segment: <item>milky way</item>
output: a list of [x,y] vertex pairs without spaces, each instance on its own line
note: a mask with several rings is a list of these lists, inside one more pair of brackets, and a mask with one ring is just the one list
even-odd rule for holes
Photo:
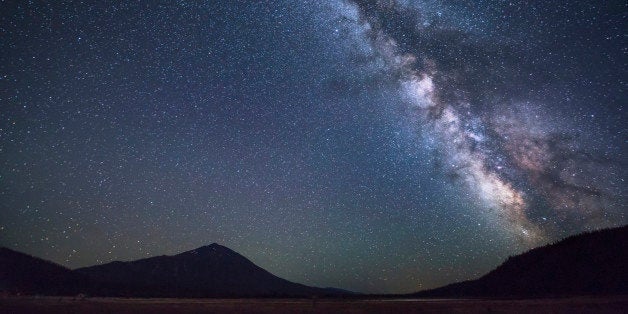
[[481,276],[513,254],[584,231],[626,224],[626,46],[626,1],[491,1],[385,0],[280,1],[247,1],[1,2],[0,10],[0,245],[73,267],[177,253],[216,242],[233,249],[274,274],[299,283],[378,293],[410,292]]
[[[544,216],[540,222],[532,207],[540,204],[530,199],[539,198],[553,210],[547,214],[557,216],[560,220],[569,218],[578,220],[581,225],[612,225],[617,216],[608,214],[613,211],[623,212],[624,172],[620,159],[577,144],[576,126],[570,121],[564,126],[567,130],[554,129],[556,123],[544,115],[570,115],[561,108],[552,112],[550,101],[533,105],[531,100],[510,97],[508,88],[502,91],[498,86],[487,91],[488,97],[481,94],[489,87],[467,82],[472,80],[499,81],[503,84],[518,85],[517,77],[497,74],[509,61],[514,68],[521,66],[505,59],[500,49],[516,49],[507,45],[488,48],[470,35],[446,25],[433,26],[426,17],[431,5],[401,1],[355,1],[354,13],[348,15],[362,30],[376,52],[375,59],[384,62],[386,70],[398,81],[401,97],[405,98],[408,106],[407,114],[417,118],[409,121],[416,124],[422,136],[434,139],[443,158],[443,170],[450,173],[473,194],[481,214],[523,241],[534,243],[546,241],[546,234],[552,227],[543,224]],[[478,71],[451,66],[451,56],[460,65],[480,64],[487,59],[490,65]],[[482,98],[466,96],[473,93],[480,94]],[[440,70],[443,63],[451,69]]]

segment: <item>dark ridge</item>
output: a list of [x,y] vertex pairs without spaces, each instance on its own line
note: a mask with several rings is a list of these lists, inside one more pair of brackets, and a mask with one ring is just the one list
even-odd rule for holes
[[[259,267],[240,254],[216,243],[171,256],[159,256],[128,262],[115,261],[107,264],[71,270],[51,262],[5,248],[0,248],[0,291],[11,294],[73,295],[81,293],[97,296],[124,297],[170,297],[189,298],[212,297],[263,297],[358,296],[354,293],[340,289],[310,287],[282,279]],[[495,298],[568,296],[585,295],[615,295],[628,294],[628,226],[572,236],[553,244],[531,250],[523,254],[510,258],[501,265],[481,278],[399,297],[491,297]]]
[[48,295],[70,295],[75,294],[87,288],[88,284],[88,279],[81,275],[73,273],[71,270],[52,262],[41,259],[3,247],[0,250],[0,290],[10,294],[29,295],[37,294]]
[[119,262],[77,269],[76,272],[115,289],[109,289],[100,293],[109,296],[162,297],[247,297],[337,295],[342,294],[336,290],[311,287],[288,281],[278,277],[259,267],[240,254],[226,247],[214,243],[172,256],[160,256],[128,262]]
[[587,295],[614,295],[628,294],[628,226],[589,232],[569,237],[556,243],[533,249],[525,253],[509,258],[494,270],[478,279],[451,284],[443,287],[419,292],[411,295],[423,297],[541,297]]
[[171,256],[159,256],[128,262],[115,261],[110,263],[77,269],[73,271],[57,264],[5,248],[0,248],[0,292],[16,295],[71,295],[84,294],[94,296],[121,297],[170,297],[189,298],[212,297],[290,297],[335,296],[349,294],[345,290],[330,288],[317,288],[291,282],[278,277],[259,267],[240,254],[226,247],[215,243]]

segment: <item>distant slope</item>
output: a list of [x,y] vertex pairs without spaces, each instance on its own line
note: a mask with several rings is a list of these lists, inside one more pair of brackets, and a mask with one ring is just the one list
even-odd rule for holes
[[628,226],[603,230],[569,237],[557,243],[534,249],[520,255],[510,258],[494,270],[479,279],[457,283],[431,290],[423,291],[412,295],[422,297],[533,297],[601,294],[628,294]]
[[22,253],[5,248],[0,248],[0,291],[7,292],[13,294],[33,294],[56,295],[69,295],[77,293],[86,287],[86,278],[66,268],[51,262],[47,261]]
[[310,287],[288,281],[278,277],[259,267],[241,255],[223,246],[213,244],[172,256],[160,256],[129,262],[114,262],[102,265],[78,269],[74,271],[87,276],[92,280],[104,283],[117,289],[107,289],[100,294],[111,295],[151,297],[236,297],[335,295],[340,293],[336,290]]
[[78,269],[73,271],[51,262],[5,248],[0,248],[0,292],[27,295],[39,294],[44,295],[75,295],[81,293],[94,296],[127,297],[258,297],[333,296],[351,294],[339,289],[310,287],[282,279],[257,266],[241,255],[223,246],[213,244],[172,256],[160,256],[128,262],[116,262]]

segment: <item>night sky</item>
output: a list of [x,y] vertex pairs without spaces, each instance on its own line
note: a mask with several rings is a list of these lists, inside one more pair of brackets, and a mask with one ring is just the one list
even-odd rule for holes
[[276,275],[299,283],[381,293],[410,292],[480,276],[510,256],[578,232],[627,224],[626,152],[627,148],[627,9],[625,1],[341,1],[172,1],[72,2],[2,1],[0,9],[0,245],[73,267],[177,253],[216,242],[235,250]]

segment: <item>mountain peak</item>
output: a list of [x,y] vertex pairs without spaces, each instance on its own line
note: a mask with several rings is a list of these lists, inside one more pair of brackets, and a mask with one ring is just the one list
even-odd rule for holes
[[283,295],[289,296],[296,295],[300,296],[336,294],[340,293],[334,290],[324,289],[297,284],[278,277],[261,268],[240,254],[226,247],[215,243],[203,246],[175,255],[156,258],[148,258],[130,262],[125,262],[115,265],[111,263],[107,264],[78,269],[77,273],[83,274],[95,282],[104,282],[113,287],[131,287],[127,290],[120,292],[127,296],[180,297],[274,296]]
[[205,248],[218,249],[228,249],[228,248],[217,243],[211,243],[211,244],[203,246],[197,249]]
[[181,253],[179,255],[188,253],[195,254],[203,254],[224,253],[228,253],[235,252],[230,249],[217,243],[211,243],[211,244],[199,247],[195,249]]

